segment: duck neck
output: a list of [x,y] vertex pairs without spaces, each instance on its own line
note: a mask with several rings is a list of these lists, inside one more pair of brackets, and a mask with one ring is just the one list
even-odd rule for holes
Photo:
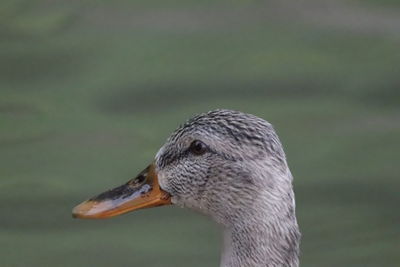
[[221,262],[221,267],[238,267],[249,266],[256,267],[275,266],[295,267],[299,266],[299,258],[298,260],[300,235],[294,211],[294,209],[288,209],[279,216],[266,216],[272,213],[261,214],[258,210],[257,215],[246,215],[245,220],[243,218],[232,225],[224,227],[224,247]]

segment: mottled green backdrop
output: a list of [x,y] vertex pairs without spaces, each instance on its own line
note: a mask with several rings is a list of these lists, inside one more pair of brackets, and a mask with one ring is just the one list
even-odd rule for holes
[[220,228],[206,218],[190,211],[172,207],[145,210],[104,221],[73,220],[70,213],[73,206],[88,197],[126,181],[149,163],[170,132],[193,114],[216,108],[230,108],[256,114],[274,123],[284,145],[295,180],[298,219],[303,233],[301,262],[303,266],[399,266],[400,254],[400,3],[394,0],[380,1],[376,0],[228,1],[163,0],[149,1],[95,1],[1,0],[0,5],[0,266],[147,266],[218,266],[221,243]]

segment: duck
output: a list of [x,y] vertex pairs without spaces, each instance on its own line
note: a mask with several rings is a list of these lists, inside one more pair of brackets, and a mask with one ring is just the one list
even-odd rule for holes
[[115,216],[140,209],[168,205],[175,205],[195,210],[211,218],[223,227],[223,248],[220,263],[220,267],[294,267],[299,266],[299,256],[301,235],[296,217],[293,184],[293,177],[289,168],[283,148],[276,132],[271,124],[265,120],[254,115],[226,109],[218,109],[194,116],[176,129],[157,153],[153,162],[135,177],[124,184],[113,189],[106,191],[79,204],[72,211],[73,217],[85,219],[101,219]]

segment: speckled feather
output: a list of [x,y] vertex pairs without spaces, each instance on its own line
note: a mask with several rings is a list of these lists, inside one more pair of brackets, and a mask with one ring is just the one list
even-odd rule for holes
[[[224,250],[221,261],[221,267],[298,266],[300,234],[295,215],[295,205],[292,178],[281,143],[271,124],[264,120],[253,115],[231,110],[216,110],[195,116],[173,132],[156,156],[156,167],[162,189],[170,193],[174,204],[197,210],[211,217],[224,227]],[[205,144],[207,150],[201,156],[190,152],[190,144],[195,140],[199,140]]]

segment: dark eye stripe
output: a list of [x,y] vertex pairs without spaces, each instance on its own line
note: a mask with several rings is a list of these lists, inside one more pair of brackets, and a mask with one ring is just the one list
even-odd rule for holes
[[[159,163],[158,163],[160,167],[164,167],[182,159],[186,157],[190,154],[191,154],[190,147],[189,148],[177,154],[167,153],[163,154],[159,159]],[[207,147],[207,152],[211,154],[217,155],[222,158],[226,160],[232,161],[236,161],[239,160],[230,155],[229,154],[217,151],[209,147]]]

